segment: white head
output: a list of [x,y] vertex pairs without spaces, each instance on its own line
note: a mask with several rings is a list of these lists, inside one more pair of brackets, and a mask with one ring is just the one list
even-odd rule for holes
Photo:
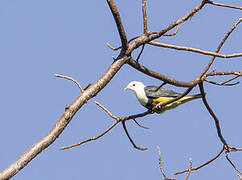
[[137,81],[133,81],[131,82],[123,89],[127,90],[129,89],[135,92],[136,96],[141,104],[144,106],[148,103],[148,99],[145,93],[145,89],[144,91],[145,85],[141,82]]
[[129,89],[134,91],[135,92],[139,91],[144,89],[145,85],[141,82],[137,81],[133,81],[129,83],[126,87],[126,88],[123,89],[128,90]]

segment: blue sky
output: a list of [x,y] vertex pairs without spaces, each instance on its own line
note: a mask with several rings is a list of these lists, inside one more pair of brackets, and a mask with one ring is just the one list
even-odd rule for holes
[[[0,0],[0,7],[0,73],[1,79],[0,108],[1,116],[0,139],[1,143],[0,154],[0,170],[4,169],[51,129],[64,110],[65,105],[70,104],[79,93],[79,89],[70,81],[54,77],[55,73],[71,76],[80,82],[83,87],[97,80],[105,71],[112,62],[112,56],[117,56],[118,52],[114,52],[107,47],[106,42],[116,46],[120,46],[120,41],[115,24],[106,1],[48,0],[39,1],[23,0]],[[188,168],[190,156],[195,166],[200,165],[221,150],[222,145],[217,136],[214,122],[203,105],[201,100],[196,100],[160,115],[155,114],[139,119],[142,124],[151,128],[150,130],[140,129],[133,121],[127,122],[128,129],[136,144],[149,147],[147,151],[143,152],[133,148],[120,125],[116,127],[109,133],[100,139],[66,151],[61,151],[57,148],[75,143],[100,133],[114,121],[93,102],[97,101],[101,103],[117,116],[129,115],[145,111],[131,91],[126,92],[122,89],[132,80],[142,81],[147,85],[160,85],[161,82],[138,72],[128,65],[124,65],[114,78],[100,93],[81,108],[64,131],[54,143],[40,154],[16,175],[13,179],[114,179],[120,180],[141,179],[159,179],[161,175],[158,164],[158,155],[156,147],[160,146],[163,159],[163,166],[168,176],[173,177],[172,173]],[[194,47],[214,51],[223,37],[240,16],[242,11],[208,5],[197,14],[183,24],[178,34],[173,37],[161,37],[162,42]],[[210,60],[209,56],[154,47],[147,46],[140,60],[142,64],[154,70],[178,80],[189,81],[198,75]],[[236,147],[242,147],[241,138],[241,84],[231,87],[220,87],[205,83],[205,89],[208,101],[220,120],[223,135],[229,144]],[[184,1],[147,1],[148,27],[150,31],[158,31],[182,16],[197,5],[201,1],[188,0]],[[117,4],[127,35],[129,39],[142,33],[142,26],[141,1],[124,1],[118,0]],[[237,179],[236,173],[223,155],[213,163],[196,172],[192,172],[190,179],[204,179],[208,177],[212,179]],[[241,52],[241,43],[242,29],[240,24],[222,48],[222,52],[226,54]],[[212,68],[221,71],[241,70],[242,64],[242,57],[230,59],[223,59],[217,58]],[[231,158],[238,167],[242,169],[242,152],[230,153]],[[185,89],[167,85],[165,87],[181,92]],[[231,4],[241,6],[237,0],[230,0]],[[191,93],[198,93],[200,89],[196,87]],[[184,174],[176,177],[184,180]],[[136,57],[139,49],[132,54]],[[224,4],[229,1],[219,1]]]

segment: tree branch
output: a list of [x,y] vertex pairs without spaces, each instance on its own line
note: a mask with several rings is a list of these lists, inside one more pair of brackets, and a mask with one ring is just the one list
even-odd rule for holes
[[223,138],[221,130],[219,121],[215,114],[210,107],[207,102],[206,97],[205,99],[205,94],[203,84],[201,81],[199,84],[200,91],[202,95],[202,98],[203,102],[209,113],[213,118],[215,122],[216,127],[218,136],[224,145],[226,150],[227,148],[228,150],[228,145],[224,138]]
[[[194,171],[199,169],[209,164],[215,160],[221,155],[224,150],[224,146],[223,146],[219,153],[214,157],[205,163],[196,167],[192,168],[191,167],[191,171]],[[174,175],[176,175],[184,173],[189,171],[189,169],[188,169],[174,173]]]
[[114,0],[107,0],[107,2],[111,11],[113,16],[116,23],[117,28],[119,33],[120,38],[121,38],[122,48],[123,52],[124,50],[125,52],[128,47],[128,43],[125,31],[122,23],[121,18],[119,14],[118,10],[114,2],[112,1]]
[[144,33],[145,34],[149,33],[148,32],[147,21],[146,6],[146,0],[142,0],[142,7],[143,19]]
[[158,47],[171,48],[171,49],[187,51],[198,53],[206,55],[209,55],[222,58],[231,58],[238,57],[242,56],[242,53],[225,54],[220,54],[215,52],[202,50],[200,49],[189,47],[184,46],[180,46],[169,44],[153,41],[151,41],[147,44],[153,45]]
[[217,6],[225,7],[237,9],[242,10],[242,7],[238,6],[235,6],[224,4],[211,1],[207,0],[209,1],[207,3]]
[[72,104],[67,107],[59,119],[50,131],[41,139],[37,142],[31,147],[7,168],[0,172],[0,179],[8,179],[12,177],[16,174],[41,152],[45,149],[56,140],[58,136],[62,133],[65,128],[69,123],[75,114],[89,99],[93,97],[102,89],[106,86],[106,85],[113,77],[119,70],[122,66],[124,64],[128,61],[128,57],[125,56],[121,58],[116,60],[108,69],[102,76],[101,78],[84,90],[84,92],[75,99]]

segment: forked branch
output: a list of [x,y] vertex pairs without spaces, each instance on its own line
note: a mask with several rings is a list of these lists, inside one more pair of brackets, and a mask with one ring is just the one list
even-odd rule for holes
[[[134,120],[137,118],[143,117],[147,115],[153,113],[150,110],[143,113],[127,116],[122,117],[118,117],[114,115],[106,108],[100,103],[96,101],[95,102],[96,104],[106,112],[109,116],[115,120],[115,122],[103,132],[96,136],[89,138],[78,143],[63,147],[59,148],[62,150],[63,150],[75,147],[81,145],[90,141],[96,140],[100,138],[110,131],[113,128],[118,124],[121,122],[122,122],[123,127],[126,134],[128,138],[132,144],[136,149],[142,150],[146,150],[149,148],[144,148],[139,146],[135,144],[128,132],[125,122],[128,120]],[[141,125],[139,124],[135,121],[139,126]],[[143,126],[141,127],[146,128],[148,127],[143,127]]]

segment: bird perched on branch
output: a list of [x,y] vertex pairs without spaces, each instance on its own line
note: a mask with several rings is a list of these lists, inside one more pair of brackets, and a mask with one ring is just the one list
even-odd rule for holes
[[[129,90],[127,89],[134,91],[139,102],[145,107],[149,109],[151,109],[155,107],[159,102],[163,103],[173,99],[182,94],[180,93],[178,93],[171,90],[168,90],[164,88],[159,88],[155,86],[146,86],[141,82],[135,81],[133,81],[129,83],[126,88],[123,89],[127,90]],[[189,95],[185,96],[180,99],[176,101],[166,105],[159,110],[155,110],[156,113],[162,113],[167,110],[169,110],[175,108],[180,105],[194,99],[201,98],[201,94],[197,94],[195,95]]]

